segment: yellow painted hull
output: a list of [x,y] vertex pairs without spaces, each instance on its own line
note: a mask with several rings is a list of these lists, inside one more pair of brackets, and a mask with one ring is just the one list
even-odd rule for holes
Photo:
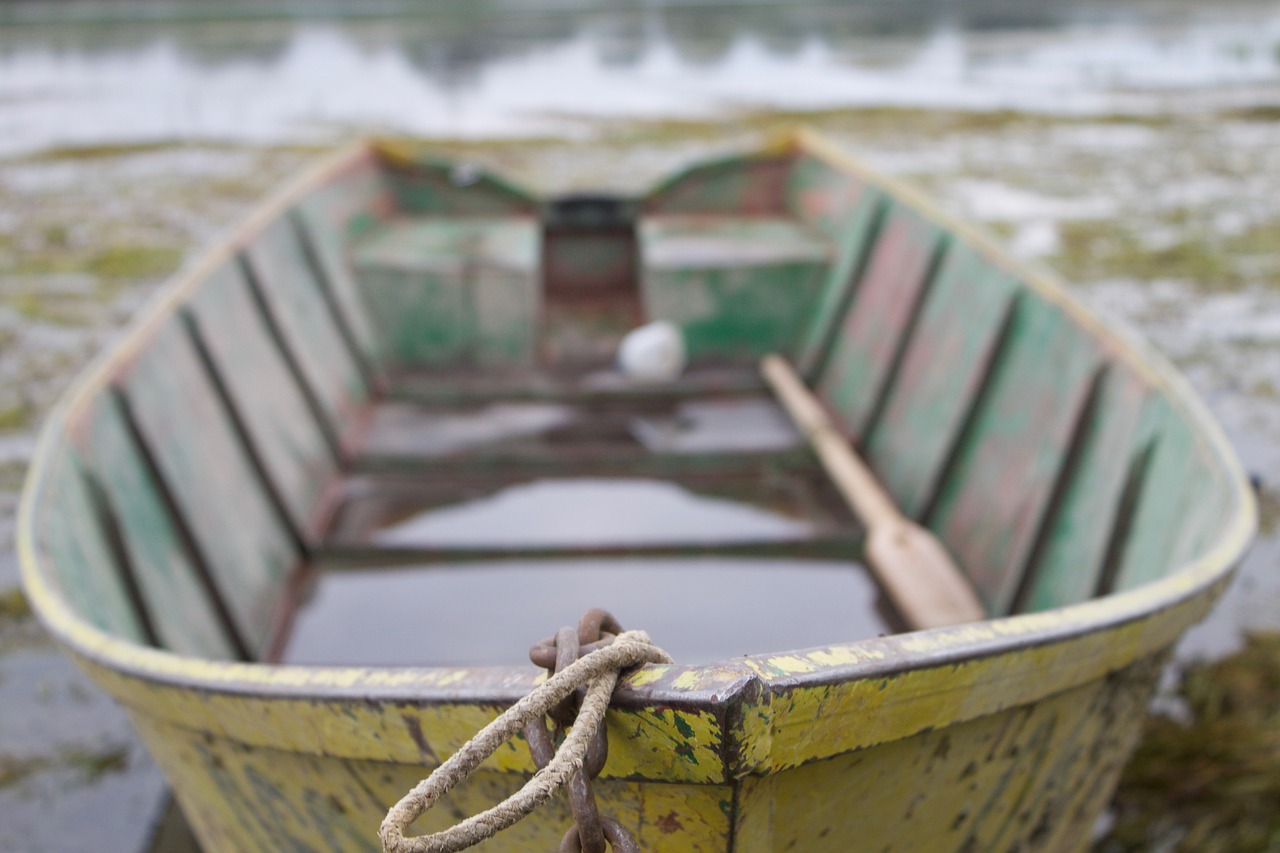
[[[1207,543],[1150,581],[1093,600],[971,624],[699,666],[649,666],[623,680],[607,719],[611,751],[597,790],[602,809],[636,834],[642,849],[668,851],[1082,850],[1132,746],[1165,656],[1181,634],[1207,612],[1254,533],[1255,512],[1245,479],[1219,430],[1164,362],[1121,340],[1044,275],[1027,271],[1024,284],[1034,299],[1050,302],[1128,359],[1133,370],[1176,402],[1225,495],[1217,527],[1204,537]],[[37,612],[90,675],[125,706],[207,851],[372,850],[386,808],[536,682],[533,668],[356,668],[273,665],[179,654],[118,636],[79,613],[41,533],[50,511],[49,475],[73,426],[153,330],[238,248],[236,239],[198,265],[154,306],[134,337],[90,372],[50,421],[23,504],[20,547],[26,585]],[[504,747],[414,830],[441,829],[496,802],[522,784],[534,768],[523,742]],[[570,822],[566,804],[557,800],[480,849],[553,850]],[[267,206],[245,231],[249,234],[366,152],[342,154]],[[998,252],[987,241],[889,181],[880,182],[986,253]],[[844,163],[812,139],[800,143]]]

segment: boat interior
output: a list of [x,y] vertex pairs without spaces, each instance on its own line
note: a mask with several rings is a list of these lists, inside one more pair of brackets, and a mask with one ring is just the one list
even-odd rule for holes
[[[682,663],[845,641],[904,629],[859,565],[861,529],[756,372],[761,355],[787,354],[907,514],[939,533],[993,616],[1068,605],[1147,582],[1207,549],[1231,508],[1228,478],[1161,377],[1059,292],[1034,282],[977,236],[843,163],[799,145],[694,166],[635,199],[583,194],[543,200],[479,168],[427,160],[390,145],[348,155],[320,181],[266,211],[195,267],[102,366],[65,413],[36,506],[36,540],[63,598],[96,628],[193,657],[323,664],[519,664],[528,645],[594,604],[614,610],[626,627],[644,627]],[[628,330],[659,318],[682,328],[690,362],[682,377],[662,384],[629,381],[613,367],[619,340]]]

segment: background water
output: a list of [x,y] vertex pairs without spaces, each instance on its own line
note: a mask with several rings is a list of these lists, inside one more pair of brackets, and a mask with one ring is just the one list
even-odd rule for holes
[[40,421],[65,384],[178,265],[325,146],[372,132],[424,135],[445,155],[478,158],[544,190],[595,185],[637,187],[693,157],[752,144],[784,125],[803,119],[879,167],[918,183],[945,206],[996,231],[1023,257],[1058,269],[1092,302],[1139,329],[1178,364],[1224,424],[1260,484],[1264,534],[1215,616],[1181,646],[1182,659],[1231,652],[1246,629],[1280,628],[1280,249],[1280,9],[1274,2],[1059,2],[663,3],[580,2],[298,3],[11,2],[0,2],[0,851],[139,850],[160,804],[161,781],[121,715],[58,654],[21,605],[11,538],[18,490]]
[[392,4],[9,3],[0,9],[0,155],[59,145],[209,139],[261,142],[322,141],[368,131],[466,137],[590,133],[593,118],[731,117],[741,111],[882,105],[1068,112],[1153,111],[1173,99],[1249,101],[1268,96],[1280,80],[1280,7],[1238,0],[1221,3],[1073,0],[1058,2],[876,0],[860,3],[530,3],[478,0],[402,7]]

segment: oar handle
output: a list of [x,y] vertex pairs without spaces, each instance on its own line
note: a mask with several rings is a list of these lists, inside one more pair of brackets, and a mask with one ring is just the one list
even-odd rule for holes
[[850,444],[836,428],[820,403],[804,384],[789,363],[778,354],[768,354],[761,360],[760,372],[798,428],[806,437],[836,486],[869,530],[902,524],[906,519],[863,461],[853,451]]

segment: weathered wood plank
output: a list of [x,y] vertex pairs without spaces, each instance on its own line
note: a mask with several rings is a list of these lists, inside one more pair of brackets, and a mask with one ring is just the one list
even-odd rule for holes
[[322,429],[282,355],[239,269],[230,263],[215,272],[185,308],[200,346],[204,348],[246,431],[252,445],[296,531],[308,541],[317,535],[317,512],[323,492],[336,473],[336,466]]
[[747,216],[767,216],[785,213],[786,188],[791,160],[789,156],[759,156],[745,158],[737,157],[697,165],[670,178],[652,189],[642,204],[646,214],[723,214]]
[[1101,359],[1095,342],[1055,305],[1035,300],[1018,300],[1006,346],[949,465],[935,503],[926,514],[927,525],[940,534],[973,583],[991,614],[1007,613],[1019,586],[1022,571],[1070,444]]
[[1214,507],[1203,503],[1200,496],[1212,483],[1195,488],[1188,487],[1204,476],[1204,464],[1198,457],[1198,442],[1192,428],[1162,394],[1153,394],[1147,401],[1139,428],[1139,447],[1149,454],[1127,532],[1115,565],[1114,590],[1128,589],[1169,574],[1174,557],[1181,554],[1183,544],[1196,539],[1201,513],[1214,511]]
[[810,154],[801,154],[793,159],[789,169],[785,195],[786,208],[797,218],[836,241],[847,235],[850,218],[858,215],[857,210],[880,193],[855,174],[835,168],[832,164]]
[[114,394],[99,395],[74,433],[87,464],[102,485],[103,497],[120,530],[122,547],[159,644],[175,652],[219,659],[235,658],[238,653],[193,559],[127,427]]
[[668,320],[682,327],[690,360],[752,360],[770,351],[793,351],[801,335],[809,327],[814,304],[826,278],[834,247],[821,233],[792,219],[726,216],[665,216],[648,216],[640,222],[639,237],[642,260],[642,297],[648,318]]
[[506,366],[529,365],[534,358],[540,307],[540,231],[533,217],[513,217],[451,219],[440,217],[396,221],[371,232],[355,249],[354,262],[373,323],[383,344],[381,357],[385,363],[407,367],[471,364]]
[[884,410],[871,432],[862,438],[870,465],[908,517],[918,518],[935,489],[945,461],[990,368],[1012,308],[1016,282],[1006,275],[993,270],[981,256],[969,248],[958,244],[950,249],[921,307],[914,334],[902,356],[896,382],[888,390]]
[[310,252],[339,310],[341,321],[350,340],[373,375],[379,374],[378,345],[365,301],[352,270],[349,248],[353,240],[393,213],[394,201],[385,176],[373,158],[355,163],[349,170],[307,197],[289,214],[303,244]]
[[335,317],[325,300],[303,254],[296,235],[285,218],[272,223],[245,249],[244,258],[252,275],[251,280],[274,325],[320,407],[333,435],[343,442],[347,441],[356,422],[356,412],[369,393],[359,369],[344,341]]
[[874,246],[863,275],[840,322],[827,358],[818,367],[816,391],[837,417],[843,428],[859,442],[880,402],[881,394],[896,367],[898,355],[910,334],[912,322],[941,247],[942,235],[938,228],[909,209],[895,206],[889,213]]
[[1111,535],[1115,527],[1130,463],[1137,443],[1139,422],[1150,389],[1133,372],[1112,366],[1101,378],[1091,418],[1086,424],[1074,470],[1069,472],[1054,518],[1050,520],[1039,553],[1029,561],[1026,594],[1017,609],[1024,611],[1038,611],[1084,601],[1096,595]]
[[580,378],[554,376],[548,373],[522,370],[491,374],[453,370],[425,370],[397,372],[390,377],[388,399],[421,406],[454,407],[501,401],[533,400],[577,405],[694,400],[710,397],[719,398],[763,394],[767,388],[754,369],[731,368],[727,369],[693,369],[674,381],[658,385],[633,382],[613,371],[585,375]]
[[786,362],[775,354],[762,360],[761,370],[800,431],[804,434],[842,498],[867,529],[866,562],[904,621],[913,628],[926,629],[982,620],[984,612],[966,578],[934,536],[912,520],[904,516],[864,462],[837,431],[823,407]]
[[709,557],[766,559],[770,558],[840,560],[857,561],[862,557],[862,537],[850,533],[838,534],[832,533],[805,539],[763,540],[715,543],[647,543],[592,546],[525,546],[517,548],[486,547],[414,547],[380,546],[343,543],[330,544],[316,552],[311,567],[320,570],[355,570],[367,568],[484,562],[515,559],[523,560],[638,557],[651,558]]
[[663,477],[689,473],[728,473],[779,468],[788,470],[816,468],[816,463],[807,449],[801,448],[777,451],[669,453],[657,453],[638,446],[632,449],[605,442],[565,445],[531,442],[511,443],[501,448],[470,450],[444,456],[400,455],[395,453],[359,455],[350,462],[349,473],[402,473],[476,477],[563,473],[568,470],[579,476],[614,476]]
[[46,470],[36,529],[37,544],[55,572],[53,579],[65,600],[90,624],[111,634],[142,644],[148,643],[147,632],[132,600],[120,566],[114,556],[80,466],[70,451],[65,451]]
[[862,275],[883,219],[886,205],[881,193],[867,187],[856,200],[833,238],[836,242],[835,258],[829,269],[812,314],[812,320],[796,355],[797,370],[806,378],[812,378],[819,365],[824,361],[836,329],[846,312],[855,287]]
[[379,142],[378,152],[386,168],[387,180],[393,192],[397,207],[407,213],[417,215],[474,216],[534,213],[539,201],[525,189],[504,177],[474,163],[459,163],[420,156],[411,143]]
[[267,638],[285,578],[298,556],[293,540],[279,520],[229,420],[181,322],[175,317],[155,330],[149,343],[129,364],[123,365],[117,380],[126,401],[126,416],[132,419],[177,508],[187,523],[239,632],[256,653]]

